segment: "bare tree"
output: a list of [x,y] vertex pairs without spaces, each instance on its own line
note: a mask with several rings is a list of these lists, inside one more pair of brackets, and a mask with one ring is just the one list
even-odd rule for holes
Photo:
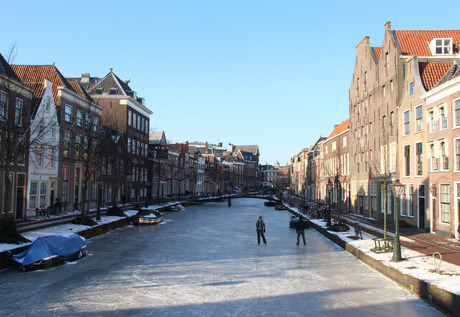
[[389,132],[382,128],[380,142],[380,151],[375,154],[380,156],[378,157],[370,157],[368,162],[371,162],[370,171],[370,180],[375,179],[377,184],[379,184],[383,193],[384,219],[384,239],[387,239],[387,216],[389,211],[388,208],[388,199],[393,180],[396,176],[396,142],[390,142],[390,137]]
[[332,156],[326,161],[326,164],[323,164],[324,177],[327,178],[327,182],[331,184],[336,191],[337,199],[336,209],[339,224],[341,222],[342,194],[342,185],[341,181],[343,177],[345,171],[344,170],[346,162],[344,158],[343,148],[341,144],[337,144]]

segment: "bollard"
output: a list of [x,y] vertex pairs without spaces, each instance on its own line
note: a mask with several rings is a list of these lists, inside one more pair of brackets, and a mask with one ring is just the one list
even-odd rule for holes
[[[434,252],[432,256],[435,266],[435,272],[439,274],[440,272],[441,265],[442,259],[442,257],[440,253],[438,252]],[[434,256],[439,255],[439,259],[438,259]]]

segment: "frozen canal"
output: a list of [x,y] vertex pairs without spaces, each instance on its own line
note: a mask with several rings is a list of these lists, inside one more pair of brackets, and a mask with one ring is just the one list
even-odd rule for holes
[[[89,240],[88,246],[90,255],[75,264],[68,264],[48,270],[22,273],[7,269],[0,272],[1,316],[267,316],[443,316],[434,309],[351,256],[312,229],[306,230],[307,246],[296,246],[296,231],[288,227],[289,213],[264,206],[261,199],[233,199],[233,206],[229,208],[226,203],[211,203],[201,206],[188,207],[183,212],[165,213],[167,221],[161,225],[139,227],[129,226]],[[255,223],[260,214],[266,222],[267,245],[257,245]]]

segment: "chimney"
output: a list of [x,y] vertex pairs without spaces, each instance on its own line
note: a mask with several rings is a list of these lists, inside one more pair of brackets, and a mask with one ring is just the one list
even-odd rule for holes
[[391,30],[391,22],[389,21],[385,23],[385,29],[387,30]]
[[83,73],[81,79],[81,83],[89,83],[90,79],[90,73]]

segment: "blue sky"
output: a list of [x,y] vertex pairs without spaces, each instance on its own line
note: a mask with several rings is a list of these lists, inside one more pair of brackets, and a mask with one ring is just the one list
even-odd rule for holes
[[3,14],[0,20],[0,52],[7,58],[12,46],[16,46],[13,64],[55,64],[66,77],[74,77],[88,72],[93,76],[104,76],[112,69],[122,80],[130,80],[130,87],[147,100],[146,104],[154,113],[151,117],[151,130],[164,130],[169,142],[204,141],[211,143],[259,145],[261,155],[259,162],[273,164],[278,161],[283,165],[304,148],[315,143],[320,136],[329,136],[334,126],[348,118],[348,94],[356,55],[355,46],[366,36],[370,36],[371,46],[378,46],[382,44],[385,22],[391,21],[393,30],[426,29],[459,29],[458,16],[460,1],[363,1],[237,0],[179,1],[173,0],[153,1],[46,1],[0,0]]

